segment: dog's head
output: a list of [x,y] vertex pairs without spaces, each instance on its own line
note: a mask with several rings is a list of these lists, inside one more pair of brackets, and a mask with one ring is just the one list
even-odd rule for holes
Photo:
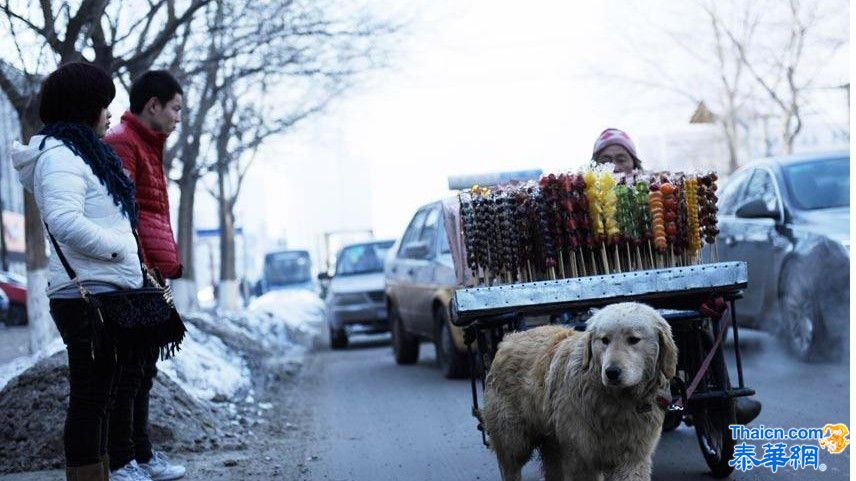
[[608,388],[623,389],[642,389],[646,391],[673,378],[675,374],[677,361],[677,349],[672,338],[670,325],[655,310],[648,306],[636,303],[621,303],[608,306],[600,310],[588,321],[587,332],[587,346],[582,370],[593,368],[599,369],[602,384]]

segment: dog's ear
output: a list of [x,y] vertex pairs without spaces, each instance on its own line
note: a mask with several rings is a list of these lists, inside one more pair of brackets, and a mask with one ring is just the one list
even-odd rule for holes
[[593,337],[591,331],[584,332],[583,344],[584,342],[583,351],[583,355],[582,364],[581,368],[583,372],[588,371],[591,363],[592,357],[592,349],[591,345]]
[[670,325],[663,318],[658,316],[657,323],[659,341],[658,370],[667,380],[671,380],[676,375],[676,369],[678,353],[678,349],[673,340]]

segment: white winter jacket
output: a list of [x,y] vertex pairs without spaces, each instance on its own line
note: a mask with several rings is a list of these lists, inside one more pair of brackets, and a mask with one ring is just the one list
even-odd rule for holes
[[[38,135],[31,138],[29,145],[14,144],[12,154],[12,160],[24,188],[33,193],[43,219],[58,242],[65,256],[81,281],[107,282],[121,288],[138,288],[143,282],[136,242],[128,220],[88,165],[60,141],[54,138],[48,138],[43,149],[39,149],[43,136]],[[50,256],[50,268],[47,296],[73,284],[56,254]]]

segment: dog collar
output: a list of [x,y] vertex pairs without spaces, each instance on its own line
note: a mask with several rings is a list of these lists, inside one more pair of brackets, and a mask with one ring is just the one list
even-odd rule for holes
[[[667,411],[671,402],[672,401],[661,395],[655,397],[654,402],[662,411]],[[643,403],[638,405],[636,410],[638,414],[643,414],[649,412],[653,409],[653,403]]]

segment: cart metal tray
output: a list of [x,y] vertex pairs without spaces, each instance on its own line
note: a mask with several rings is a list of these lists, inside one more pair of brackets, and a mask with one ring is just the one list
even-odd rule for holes
[[454,325],[465,326],[477,319],[509,313],[533,315],[553,313],[563,310],[575,310],[627,301],[646,302],[656,307],[662,303],[679,308],[683,300],[690,306],[697,307],[698,297],[702,296],[734,294],[747,286],[749,280],[746,262],[723,262],[716,263],[575,278],[485,287],[455,289],[451,304],[451,318]]

